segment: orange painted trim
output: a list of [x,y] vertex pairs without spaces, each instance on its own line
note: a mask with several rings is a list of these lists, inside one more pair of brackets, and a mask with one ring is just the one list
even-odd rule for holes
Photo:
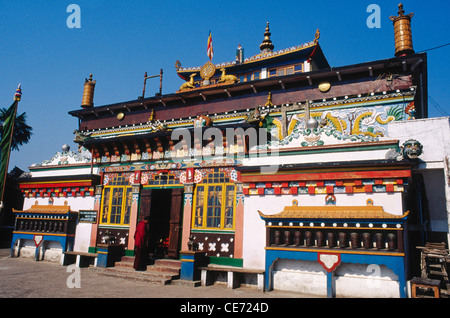
[[243,248],[244,226],[244,195],[242,194],[237,194],[238,197],[237,200],[235,211],[235,238],[234,243],[235,241],[234,252],[234,258],[242,258],[243,256]]
[[191,232],[192,217],[193,211],[193,200],[194,194],[192,193],[184,193],[184,198],[183,198],[185,203],[183,209],[183,224],[182,235],[181,250],[183,251],[187,251],[188,249],[188,245],[189,239]]

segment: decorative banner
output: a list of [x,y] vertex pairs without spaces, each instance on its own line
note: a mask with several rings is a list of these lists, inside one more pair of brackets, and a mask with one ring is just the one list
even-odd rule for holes
[[203,179],[203,175],[202,174],[199,170],[195,170],[194,177],[194,182],[197,183],[201,183]]
[[341,261],[341,255],[336,253],[317,253],[318,261],[327,272],[329,273],[333,271],[340,265]]
[[186,171],[186,182],[188,183],[192,183],[194,179],[194,169],[192,168],[187,168]]
[[41,235],[34,235],[34,238],[33,239],[35,243],[35,246],[38,247],[42,241],[43,240],[43,236]]
[[210,30],[207,43],[207,56],[209,57],[210,61],[212,60],[214,52],[213,54],[213,46],[211,32]]

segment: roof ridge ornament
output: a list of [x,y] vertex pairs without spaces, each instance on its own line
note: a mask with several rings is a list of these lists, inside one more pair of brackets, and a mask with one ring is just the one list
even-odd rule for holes
[[314,44],[318,44],[318,43],[320,36],[320,31],[321,30],[317,29],[315,34],[315,38],[313,42]]
[[401,56],[410,54],[414,54],[411,26],[411,20],[415,13],[404,14],[403,4],[401,2],[398,6],[399,10],[398,12],[398,16],[390,16],[390,20],[392,21],[394,26],[395,52],[395,56]]
[[81,107],[85,109],[88,108],[92,108],[94,105],[93,101],[94,95],[94,91],[96,83],[96,82],[92,77],[92,72],[89,76],[89,79],[85,78],[84,89],[83,94]]
[[269,27],[269,22],[267,22],[265,31],[264,35],[264,39],[260,46],[261,53],[262,52],[271,52],[274,48],[274,46],[270,38],[271,35]]

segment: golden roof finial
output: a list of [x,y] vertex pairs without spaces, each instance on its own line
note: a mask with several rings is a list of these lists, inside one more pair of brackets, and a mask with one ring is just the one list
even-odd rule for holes
[[398,14],[400,16],[404,15],[403,5],[401,2],[398,6],[399,9]]
[[94,105],[93,101],[94,95],[94,91],[96,83],[96,82],[92,77],[92,72],[87,80],[85,77],[85,81],[84,88],[82,102],[81,106],[84,108],[89,107],[93,107]]
[[411,19],[414,15],[414,13],[410,13],[407,15],[404,14],[405,12],[403,8],[403,4],[401,2],[398,6],[399,11],[398,12],[398,16],[390,16],[390,19],[395,22],[396,20],[405,19],[409,19],[409,22]]
[[270,91],[267,99],[267,103],[266,101],[265,106],[273,106],[272,99],[272,94]]
[[260,46],[261,53],[262,52],[271,52],[274,48],[274,46],[270,38],[271,35],[269,27],[269,22],[267,22],[267,23],[264,35],[264,39]]
[[317,29],[315,35],[314,44],[317,44],[319,40],[320,36],[320,31],[321,30]]
[[153,122],[154,120],[154,109],[152,109],[151,112],[150,116],[148,120],[148,122]]
[[415,13],[410,13],[406,15],[401,2],[398,6],[398,16],[390,16],[390,20],[393,21],[394,28],[395,42],[395,56],[401,56],[407,54],[414,54],[412,39],[411,20]]

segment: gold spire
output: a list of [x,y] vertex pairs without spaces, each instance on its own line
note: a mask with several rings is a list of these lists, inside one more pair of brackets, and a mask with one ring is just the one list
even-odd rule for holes
[[89,79],[85,79],[84,90],[83,92],[82,105],[81,105],[83,108],[92,107],[94,106],[93,100],[94,96],[94,92],[96,81],[92,79],[92,75],[91,73]]
[[274,46],[270,38],[271,35],[269,27],[269,22],[267,22],[267,23],[264,35],[264,39],[260,46],[261,53],[262,52],[271,52],[274,48]]
[[411,18],[415,15],[412,13],[405,15],[405,12],[403,8],[403,4],[401,2],[398,6],[399,11],[398,12],[398,16],[391,16],[390,18],[394,25],[395,41],[395,56],[400,56],[408,54],[414,54],[412,39],[411,24]]

